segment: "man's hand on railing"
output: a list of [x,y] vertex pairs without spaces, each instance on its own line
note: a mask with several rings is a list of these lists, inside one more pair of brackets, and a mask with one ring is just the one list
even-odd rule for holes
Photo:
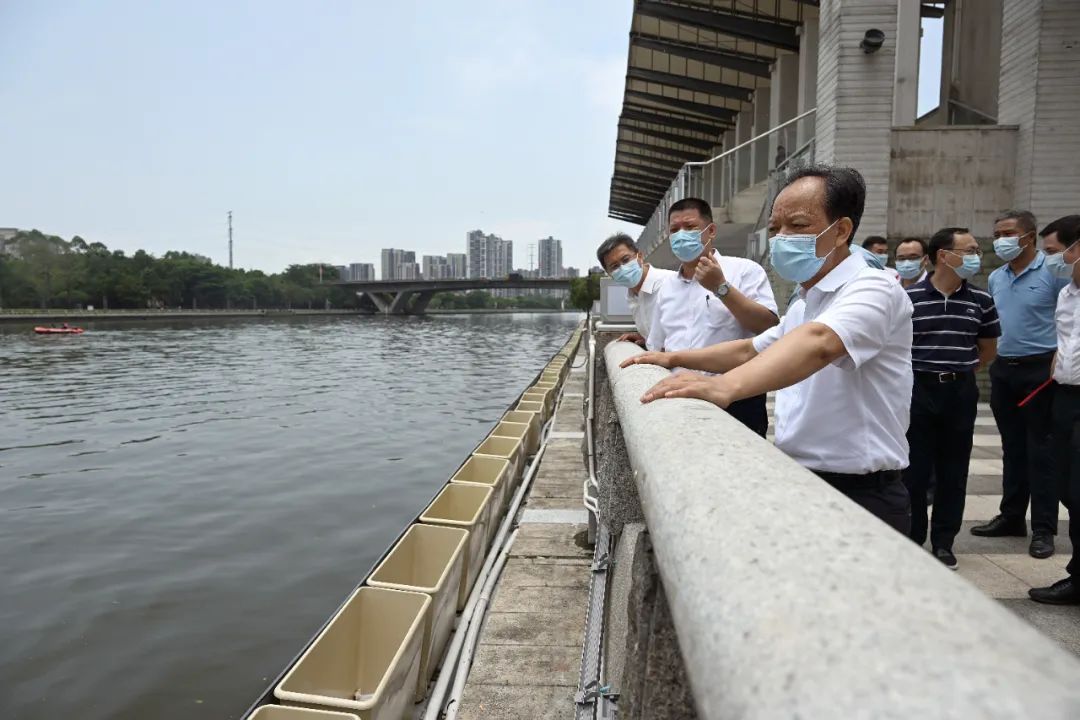
[[731,391],[723,376],[702,376],[696,373],[685,372],[666,378],[654,386],[641,397],[641,403],[648,403],[658,399],[667,398],[694,398],[706,400],[722,408],[727,408],[733,400]]
[[618,342],[628,341],[636,344],[643,348],[646,346],[646,338],[639,334],[640,333],[633,332],[631,333],[626,333],[617,338]]
[[625,368],[631,365],[638,364],[647,364],[656,365],[665,368],[670,369],[674,367],[673,360],[673,353],[665,352],[657,352],[648,352],[631,357],[621,363],[620,367]]

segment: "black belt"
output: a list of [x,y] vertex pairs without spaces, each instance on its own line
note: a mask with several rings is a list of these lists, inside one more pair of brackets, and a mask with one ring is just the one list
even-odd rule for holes
[[1048,361],[1054,357],[1055,351],[1048,352],[1035,355],[1015,357],[998,356],[998,359],[1008,366],[1015,366],[1031,364],[1040,364]]
[[914,374],[916,379],[934,384],[952,383],[958,380],[969,379],[972,375],[974,371],[956,372],[934,372],[916,371]]
[[901,470],[889,470],[877,471],[866,474],[847,474],[813,470],[813,472],[833,487],[842,492],[848,492],[860,489],[877,489],[895,481],[901,481]]

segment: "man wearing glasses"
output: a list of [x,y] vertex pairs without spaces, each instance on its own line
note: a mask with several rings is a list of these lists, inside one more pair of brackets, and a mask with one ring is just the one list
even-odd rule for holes
[[1057,341],[1054,316],[1059,292],[1069,281],[1055,278],[1046,266],[1046,256],[1036,248],[1036,219],[1029,211],[1007,211],[994,222],[994,252],[1006,263],[989,276],[989,289],[1000,316],[1002,332],[998,357],[991,367],[991,407],[1002,439],[1003,461],[1003,494],[998,515],[988,523],[971,528],[972,534],[986,537],[1027,536],[1026,512],[1030,498],[1032,537],[1028,552],[1034,558],[1047,558],[1053,554],[1058,517],[1058,496],[1051,458],[1053,385],[1042,387],[1050,378]]
[[950,227],[937,231],[929,242],[929,256],[935,272],[906,290],[913,306],[912,366],[914,373],[910,422],[907,434],[909,446],[909,464],[902,476],[911,498],[912,516],[910,538],[922,546],[927,536],[927,491],[931,476],[936,477],[930,533],[931,551],[947,567],[955,570],[957,561],[951,549],[963,519],[968,471],[979,396],[974,372],[994,359],[1000,324],[991,294],[968,282],[981,269],[981,250],[967,228]]

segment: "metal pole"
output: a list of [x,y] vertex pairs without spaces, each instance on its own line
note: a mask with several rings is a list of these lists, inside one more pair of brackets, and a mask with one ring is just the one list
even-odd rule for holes
[[228,246],[229,268],[233,270],[233,241],[232,218],[232,211],[228,211]]

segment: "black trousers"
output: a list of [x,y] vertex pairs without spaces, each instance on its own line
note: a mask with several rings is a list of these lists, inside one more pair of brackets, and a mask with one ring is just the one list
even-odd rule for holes
[[1073,547],[1073,555],[1066,568],[1069,575],[1075,578],[1080,577],[1080,386],[1058,385],[1053,399],[1052,414],[1055,431],[1053,440],[1055,461],[1059,482],[1060,501],[1069,509],[1069,534]]
[[881,471],[864,475],[849,475],[813,470],[813,472],[856,503],[904,535],[909,535],[911,522],[911,508],[908,493],[901,479],[901,470]]
[[1042,358],[1018,361],[1000,357],[991,366],[991,406],[1002,441],[1003,453],[1003,495],[999,510],[1006,518],[1023,521],[1030,498],[1032,533],[1057,533],[1058,503],[1057,483],[1053,469],[1051,434],[1052,428],[1052,405],[1056,387],[1052,385],[1043,389],[1022,408],[1017,405],[1051,376],[1051,356]]
[[768,426],[768,417],[766,403],[766,396],[763,394],[734,402],[727,408],[727,412],[746,426],[762,437],[766,437]]
[[930,538],[932,547],[951,550],[956,536],[961,528],[979,393],[974,372],[956,373],[951,379],[937,374],[915,372],[907,440],[909,444],[909,466],[903,472],[903,481],[910,495],[912,515],[910,538],[921,545],[926,541],[928,527],[927,508],[927,490],[933,478],[935,483]]

